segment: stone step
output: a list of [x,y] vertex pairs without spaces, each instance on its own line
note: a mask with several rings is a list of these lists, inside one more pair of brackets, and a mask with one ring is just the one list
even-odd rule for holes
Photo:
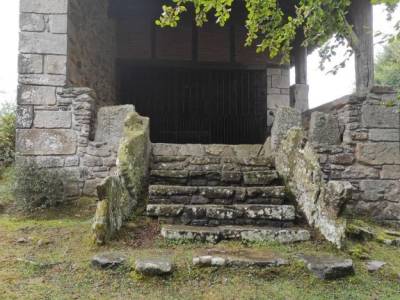
[[285,187],[281,186],[263,187],[245,187],[223,186],[208,187],[206,186],[183,186],[161,185],[151,185],[149,188],[149,204],[180,204],[191,205],[210,204],[221,204],[225,205],[236,204],[265,204],[282,205],[285,201]]
[[244,171],[227,171],[209,170],[195,171],[186,169],[180,170],[167,170],[151,169],[150,174],[150,184],[182,185],[197,186],[214,186],[223,185],[238,186],[274,186],[279,185],[279,178],[278,173],[274,170]]
[[171,205],[149,204],[146,209],[147,216],[152,217],[158,217],[162,221],[172,224],[181,224],[197,226],[241,225],[257,225],[264,226],[287,227],[292,226],[295,219],[295,210],[294,206],[288,205],[224,205]]
[[168,240],[184,240],[216,243],[225,240],[239,240],[251,242],[268,242],[291,243],[307,241],[311,239],[311,235],[308,230],[300,228],[287,228],[287,229],[263,227],[241,226],[230,226],[208,227],[201,227],[177,225],[164,225],[161,230],[161,235]]

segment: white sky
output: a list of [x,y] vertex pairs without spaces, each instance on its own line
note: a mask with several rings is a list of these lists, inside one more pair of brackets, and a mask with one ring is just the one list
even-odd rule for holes
[[[19,0],[4,0],[0,2],[0,34],[2,43],[0,45],[0,103],[6,101],[15,101],[17,82],[17,66],[18,44],[18,23],[19,17],[18,12]],[[308,67],[310,90],[310,106],[314,107],[333,100],[350,93],[354,90],[354,61],[348,64],[347,68],[341,70],[336,76],[332,75],[327,75],[325,71],[320,71],[318,67],[319,63],[319,58],[316,50],[309,58]],[[390,33],[394,28],[386,21],[386,14],[382,6],[376,6],[374,12],[375,30],[386,33]],[[395,15],[396,20],[400,19],[400,9],[398,9]],[[376,46],[376,53],[381,52],[383,46]]]

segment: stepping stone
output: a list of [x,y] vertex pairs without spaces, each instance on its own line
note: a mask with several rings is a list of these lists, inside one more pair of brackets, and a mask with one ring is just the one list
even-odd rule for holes
[[371,261],[367,262],[367,268],[368,272],[373,273],[380,270],[382,268],[386,265],[386,263],[382,261]]
[[385,244],[391,246],[400,247],[400,238],[396,239],[386,239],[382,241]]
[[174,266],[172,260],[168,258],[162,257],[164,258],[142,259],[137,259],[135,265],[135,271],[143,275],[148,276],[160,276],[172,274]]
[[270,254],[270,255],[264,253],[260,254],[250,250],[234,251],[236,252],[219,250],[215,249],[212,249],[207,251],[207,252],[193,258],[193,265],[201,267],[255,267],[268,268],[275,267],[284,266],[289,264],[287,260],[280,258]]
[[102,269],[113,269],[117,268],[122,265],[123,265],[126,259],[122,256],[116,253],[103,253],[105,254],[100,254],[96,255],[93,257],[91,262],[92,266]]
[[307,268],[312,272],[319,278],[325,280],[332,280],[354,275],[355,272],[352,260],[329,256],[322,256],[318,257],[316,256],[302,255],[298,255],[301,261],[305,262]]

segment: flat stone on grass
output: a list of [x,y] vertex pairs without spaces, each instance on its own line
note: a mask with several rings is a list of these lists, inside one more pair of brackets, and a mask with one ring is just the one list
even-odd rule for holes
[[346,259],[329,256],[320,256],[298,255],[301,261],[305,262],[307,268],[312,272],[319,278],[323,280],[332,280],[354,275],[355,272],[352,259]]
[[200,267],[253,267],[268,268],[284,266],[289,264],[287,260],[281,258],[269,253],[261,253],[254,251],[249,250],[233,251],[227,251],[216,249],[211,249],[193,258],[193,265]]
[[166,257],[161,257],[163,258],[141,259],[137,259],[135,265],[135,271],[143,275],[148,276],[160,276],[169,275],[173,272],[174,266],[174,265],[171,259]]
[[115,253],[105,253],[101,254],[98,254],[93,257],[91,262],[92,266],[102,269],[115,269],[123,265],[125,261],[125,257],[119,254]]
[[374,261],[376,260],[367,262],[367,268],[368,272],[373,273],[378,271],[383,268],[386,264],[385,262],[381,261]]

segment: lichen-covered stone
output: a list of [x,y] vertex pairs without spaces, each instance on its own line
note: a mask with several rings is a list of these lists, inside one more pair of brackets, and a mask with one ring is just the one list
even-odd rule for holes
[[143,275],[148,276],[157,276],[168,275],[172,273],[174,268],[174,265],[171,259],[166,257],[160,257],[162,258],[142,259],[137,259],[135,263],[135,271]]
[[325,280],[332,280],[349,276],[354,275],[355,272],[352,260],[350,259],[344,259],[335,257],[327,256],[321,256],[319,257],[315,256],[301,255],[300,259],[306,263],[307,268],[315,274],[319,278]]
[[149,119],[139,116],[135,111],[127,114],[123,129],[123,134],[120,142],[118,156],[118,175],[107,177],[102,184],[97,187],[97,193],[100,201],[99,201],[93,226],[94,239],[98,244],[102,244],[108,241],[121,227],[124,221],[132,217],[134,212],[144,206],[147,184],[147,173],[149,161],[149,152],[150,148],[149,135]]
[[282,142],[276,154],[276,167],[278,172],[285,180],[288,186],[295,197],[299,207],[308,221],[309,225],[319,230],[324,237],[338,247],[342,247],[345,239],[345,233],[346,223],[344,219],[340,218],[340,213],[344,205],[351,197],[351,183],[340,181],[326,183],[323,178],[318,156],[306,141],[305,131],[300,128],[291,128],[286,137]]
[[193,265],[200,267],[255,267],[268,268],[284,266],[288,265],[290,263],[284,259],[268,253],[264,254],[255,253],[255,251],[247,250],[235,252],[233,251],[226,251],[215,249],[211,249],[193,258]]
[[311,116],[309,135],[310,141],[312,144],[319,145],[321,144],[326,145],[333,145],[340,144],[340,130],[338,118],[330,114],[326,114],[321,112],[313,112]]
[[285,137],[289,129],[293,127],[300,127],[302,123],[301,114],[295,110],[289,107],[280,107],[276,113],[274,122],[271,133],[271,150],[275,152],[278,148],[281,142]]

